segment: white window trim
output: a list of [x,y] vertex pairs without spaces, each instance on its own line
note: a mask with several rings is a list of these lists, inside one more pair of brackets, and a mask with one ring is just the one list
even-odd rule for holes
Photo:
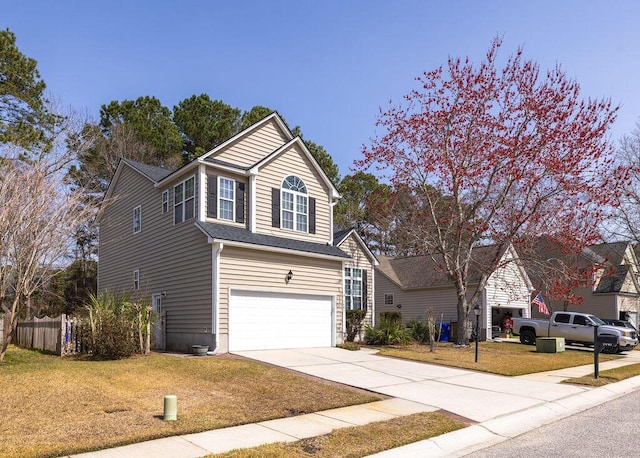
[[[174,209],[173,218],[174,225],[183,223],[187,220],[185,216],[186,214],[187,200],[193,200],[194,215],[194,219],[196,210],[195,203],[196,190],[195,175],[193,175],[180,182],[173,186],[174,205]],[[193,192],[193,196],[187,199],[186,194],[186,183],[193,178],[194,181]],[[176,222],[175,212],[175,208],[182,203],[182,209],[181,220],[178,222]],[[182,186],[182,199],[179,203],[175,199],[175,189],[180,186]]]
[[[235,205],[236,193],[236,180],[223,176],[218,176],[218,179],[217,188],[218,186],[217,195],[218,200],[217,205],[217,218],[226,221],[235,221],[236,217]],[[221,181],[223,180],[230,181],[232,188],[232,199],[227,199],[222,197],[221,188]],[[221,203],[224,199],[225,202],[231,202],[232,218],[224,218],[221,216],[222,208]]]
[[[281,185],[280,208],[281,213],[280,218],[280,225],[282,230],[289,230],[302,233],[309,233],[309,197],[308,192],[303,192],[285,188],[284,184],[289,176],[292,176],[298,179],[303,185],[306,191],[307,189],[306,185],[301,178],[295,175],[288,175],[283,181]],[[291,194],[293,198],[293,210],[285,210],[284,200],[285,193]],[[303,197],[305,200],[306,213],[300,213],[297,209],[297,196]],[[285,212],[292,213],[292,228],[284,227],[285,220],[284,216]],[[306,219],[306,226],[305,230],[298,229],[298,222],[297,220],[299,215],[304,215]]]
[[141,232],[142,224],[142,214],[141,205],[139,205],[133,208],[133,233],[135,234]]
[[162,192],[162,214],[164,214],[168,212],[169,208],[169,192],[170,191],[166,190]]
[[139,269],[138,271],[137,269],[133,271],[133,287],[134,291],[136,291],[140,289],[140,276]]
[[[365,274],[365,270],[361,268],[347,267],[351,270],[349,275],[346,274],[346,268],[343,269],[343,278],[344,276],[343,284],[345,289],[343,293],[345,311],[346,309],[355,310],[363,310],[365,302],[363,294],[363,277]],[[354,279],[360,281],[360,296],[354,296],[353,291],[353,283],[351,283],[351,294],[347,295],[346,292],[346,280],[353,282]],[[360,297],[360,309],[353,308],[353,297]],[[353,272],[357,270],[360,271],[360,277],[354,277]],[[347,296],[351,298],[349,307],[347,307]]]

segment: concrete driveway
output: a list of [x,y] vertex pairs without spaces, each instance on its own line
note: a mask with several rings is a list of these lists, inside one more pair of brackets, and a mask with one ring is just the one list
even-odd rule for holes
[[482,422],[552,402],[558,402],[558,410],[562,410],[562,400],[589,391],[581,387],[501,376],[379,356],[370,350],[350,351],[337,348],[314,348],[308,349],[245,351],[236,353],[238,355],[325,379],[382,394],[421,403],[456,414],[477,422]]

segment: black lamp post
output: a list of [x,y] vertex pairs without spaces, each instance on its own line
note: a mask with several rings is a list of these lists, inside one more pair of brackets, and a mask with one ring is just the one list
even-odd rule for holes
[[479,319],[482,312],[482,308],[480,304],[476,304],[473,309],[476,317],[476,323],[475,344],[475,363],[479,362],[478,361],[478,346],[480,330],[479,327]]

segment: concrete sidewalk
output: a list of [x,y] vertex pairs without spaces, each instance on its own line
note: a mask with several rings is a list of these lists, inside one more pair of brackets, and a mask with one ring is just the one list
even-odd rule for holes
[[[378,356],[371,350],[352,352],[336,348],[239,352],[239,355],[311,375],[390,396],[387,400],[259,423],[149,441],[75,456],[100,458],[133,457],[196,457],[275,442],[292,442],[304,438],[326,434],[335,429],[383,421],[399,416],[442,409],[477,423],[461,430],[377,454],[382,457],[429,456],[461,456],[587,409],[640,388],[640,376],[596,389],[559,384],[561,380],[594,372],[592,365],[518,377],[507,377]],[[640,352],[630,352],[623,360],[600,363],[600,371],[640,361]]]

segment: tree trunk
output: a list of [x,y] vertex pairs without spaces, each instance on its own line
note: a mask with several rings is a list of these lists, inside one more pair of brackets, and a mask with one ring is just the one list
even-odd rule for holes
[[457,309],[457,313],[458,321],[456,325],[456,344],[459,345],[465,346],[469,345],[469,341],[471,333],[471,328],[472,324],[469,320],[469,315],[470,309],[467,301],[466,292],[466,285],[460,281],[456,281]]
[[[17,294],[13,301],[12,305],[11,310],[8,311],[10,319],[9,320],[9,329],[4,329],[2,347],[0,351],[0,363],[2,363],[9,344],[11,343],[12,339],[12,335],[16,327],[18,315],[17,312],[19,300]],[[5,310],[7,310],[5,306]]]
[[151,314],[152,310],[151,307],[147,307],[146,312],[146,345],[145,347],[144,354],[149,354],[151,345],[150,341],[151,333]]

